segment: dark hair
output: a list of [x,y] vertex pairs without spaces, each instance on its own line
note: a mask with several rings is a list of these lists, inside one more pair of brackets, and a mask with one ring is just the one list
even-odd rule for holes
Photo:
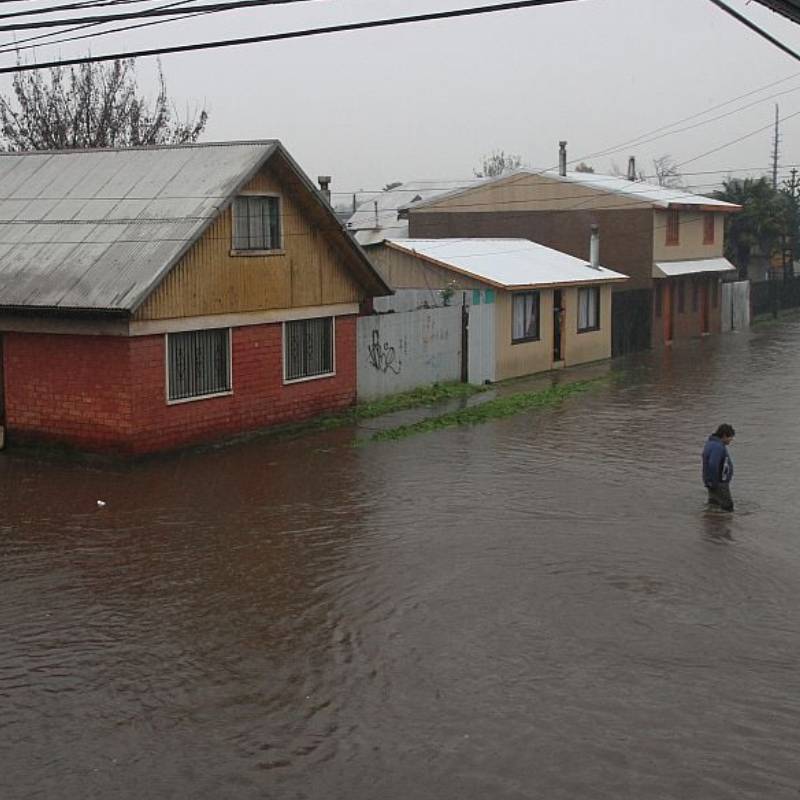
[[726,436],[733,437],[735,436],[735,431],[733,427],[729,424],[724,423],[719,425],[717,429],[714,434],[714,436],[721,438]]

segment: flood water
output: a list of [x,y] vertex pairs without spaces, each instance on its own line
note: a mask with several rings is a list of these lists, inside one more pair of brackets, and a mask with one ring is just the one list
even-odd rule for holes
[[[84,463],[11,452],[0,455],[0,798],[21,798],[232,798],[424,800],[796,798],[800,792],[800,546],[798,480],[800,433],[800,323],[785,322],[749,333],[709,339],[611,364],[612,381],[551,411],[527,413],[488,424],[353,448],[351,429],[281,441],[268,439],[126,464]],[[735,515],[705,512],[698,453],[707,434],[722,420],[735,424]]]

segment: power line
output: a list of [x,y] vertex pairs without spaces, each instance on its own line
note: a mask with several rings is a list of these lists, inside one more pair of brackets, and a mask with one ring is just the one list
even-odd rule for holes
[[[397,17],[290,31],[281,33],[146,49],[95,56],[59,60],[34,64],[21,64],[11,67],[0,68],[0,74],[5,74],[81,64],[105,62],[125,58],[134,58],[197,51],[252,44],[301,38],[313,36],[416,23],[480,15],[569,2],[577,2],[581,0],[517,0],[496,5],[482,6],[401,17]],[[284,2],[293,2],[299,0],[280,0]]]
[[[213,12],[180,13],[176,12],[177,16],[107,30],[57,39],[50,38],[58,35],[96,27],[104,23],[94,23],[75,26],[64,31],[45,33],[15,41],[0,44],[0,54],[35,49],[41,45],[24,43],[37,42],[43,39],[48,39],[43,45],[53,45],[106,35],[183,20]],[[179,6],[193,0],[179,0],[162,8]],[[141,0],[131,0],[136,3]]]
[[796,60],[800,61],[800,55],[775,37],[729,6],[721,0],[708,0],[712,3],[730,15],[778,48]]
[[[170,10],[170,6],[161,7],[101,16],[78,17],[66,20],[42,20],[5,25],[0,25],[0,31],[14,31],[58,27],[76,24],[101,24],[127,20],[161,16],[173,16],[176,12]],[[230,11],[251,7],[267,6],[301,2],[309,2],[313,0],[235,0],[234,2],[220,3],[215,3],[207,5],[191,6],[182,10],[187,13],[205,13]]]
[[0,19],[16,18],[24,16],[28,16],[55,13],[68,10],[74,10],[86,8],[104,7],[143,3],[149,0],[83,0],[80,2],[75,2],[59,5],[0,14]]

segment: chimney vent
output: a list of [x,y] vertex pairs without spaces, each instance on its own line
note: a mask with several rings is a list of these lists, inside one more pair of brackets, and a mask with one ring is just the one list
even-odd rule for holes
[[318,181],[320,188],[320,192],[330,205],[331,199],[331,192],[329,187],[331,182],[331,176],[318,176]]
[[599,232],[599,227],[595,224],[591,224],[590,251],[590,266],[595,269],[600,269],[599,258],[600,241]]
[[628,163],[628,172],[627,176],[628,180],[633,181],[637,180],[636,169],[636,164],[634,156],[630,156]]
[[566,176],[567,164],[567,141],[561,140],[559,143],[559,174],[562,176]]

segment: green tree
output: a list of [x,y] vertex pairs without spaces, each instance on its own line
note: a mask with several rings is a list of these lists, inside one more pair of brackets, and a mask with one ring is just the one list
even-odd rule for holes
[[158,93],[152,106],[139,92],[135,72],[135,59],[118,59],[107,64],[89,63],[67,69],[62,67],[14,73],[11,98],[0,94],[0,147],[8,151],[172,144],[196,141],[205,129],[208,116],[205,108],[181,120],[169,99],[160,63],[158,67]]
[[723,189],[714,193],[716,198],[741,205],[743,211],[726,216],[726,235],[725,254],[739,269],[741,275],[745,276],[753,254],[757,252],[768,259],[779,248],[789,220],[789,208],[786,196],[775,190],[766,178],[729,178],[723,181]]
[[482,157],[482,164],[480,170],[474,170],[475,177],[484,178],[497,177],[505,173],[519,168],[523,166],[521,156],[514,154],[507,154],[501,150],[499,151],[493,151],[490,155]]

